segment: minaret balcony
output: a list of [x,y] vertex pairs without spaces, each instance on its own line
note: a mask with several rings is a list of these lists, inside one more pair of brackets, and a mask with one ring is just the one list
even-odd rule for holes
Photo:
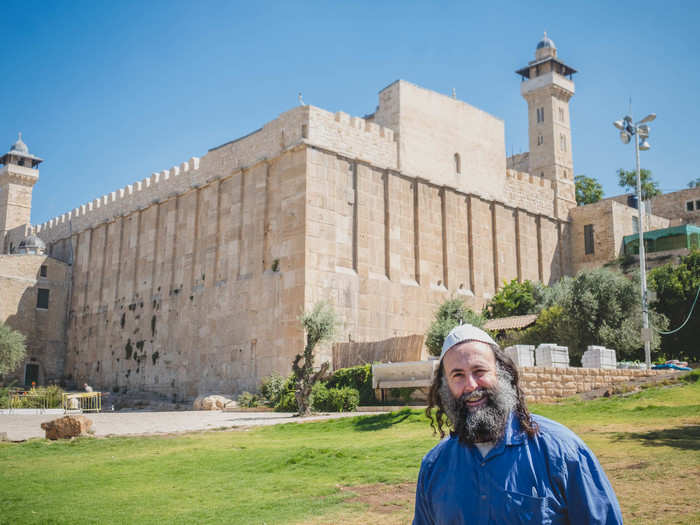
[[551,71],[541,75],[521,82],[521,95],[524,96],[528,95],[535,91],[551,86],[562,90],[566,92],[571,96],[575,93],[574,82],[555,72]]
[[38,170],[31,168],[14,164],[7,164],[0,167],[0,181],[12,182],[14,181],[33,184],[38,180],[39,174]]

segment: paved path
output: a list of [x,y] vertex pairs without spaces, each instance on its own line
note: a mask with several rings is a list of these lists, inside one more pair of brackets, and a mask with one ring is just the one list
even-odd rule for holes
[[[179,411],[160,412],[130,411],[128,412],[110,412],[83,414],[93,421],[92,428],[97,436],[159,434],[227,428],[256,426],[303,422],[352,416],[357,416],[359,413],[337,413],[299,418],[290,413],[266,412]],[[0,433],[6,433],[9,441],[21,441],[31,438],[44,437],[44,432],[39,425],[43,422],[53,420],[63,415],[63,410],[47,410],[43,415],[32,409],[15,410],[9,415],[6,410],[0,411]]]

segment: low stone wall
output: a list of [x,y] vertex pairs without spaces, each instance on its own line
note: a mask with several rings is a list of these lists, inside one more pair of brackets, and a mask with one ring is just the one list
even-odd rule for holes
[[639,370],[617,369],[571,368],[536,367],[523,367],[519,369],[520,375],[520,384],[528,401],[545,401],[574,395],[578,393],[586,392],[618,383],[628,382],[635,379],[668,373],[668,370]]

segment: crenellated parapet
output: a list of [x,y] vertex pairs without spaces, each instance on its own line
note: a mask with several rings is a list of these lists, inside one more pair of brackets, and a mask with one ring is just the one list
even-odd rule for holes
[[34,232],[48,244],[63,239],[83,230],[144,208],[214,179],[227,176],[238,170],[247,170],[261,162],[270,162],[289,149],[305,144],[332,151],[382,168],[395,169],[397,165],[397,146],[393,130],[364,119],[341,112],[332,113],[312,106],[300,106],[282,114],[259,129],[245,136],[212,149],[201,159],[193,157],[188,161],[116,190],[41,224],[34,226]]
[[555,194],[554,181],[529,173],[507,169],[506,174],[504,192],[506,200],[512,205],[534,213],[549,215],[553,214]]
[[398,145],[395,139],[394,130],[379,125],[369,120],[352,116],[343,112],[332,113],[315,107],[309,107],[309,119],[308,136],[306,142],[341,154],[358,160],[365,161],[381,168],[398,169],[397,157]]
[[169,196],[186,190],[193,184],[197,183],[199,171],[200,159],[195,156],[186,161],[169,169],[154,173],[149,177],[133,183],[95,199],[48,221],[33,227],[35,233],[45,242],[50,243],[68,237],[73,234],[101,223],[110,221],[117,217],[148,206]]

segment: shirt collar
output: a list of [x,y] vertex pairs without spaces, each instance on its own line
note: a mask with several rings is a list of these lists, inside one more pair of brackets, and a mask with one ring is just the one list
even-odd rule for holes
[[525,432],[522,429],[519,420],[513,411],[511,411],[508,418],[505,431],[504,440],[503,440],[506,445],[512,445],[521,444],[524,440],[526,436]]

